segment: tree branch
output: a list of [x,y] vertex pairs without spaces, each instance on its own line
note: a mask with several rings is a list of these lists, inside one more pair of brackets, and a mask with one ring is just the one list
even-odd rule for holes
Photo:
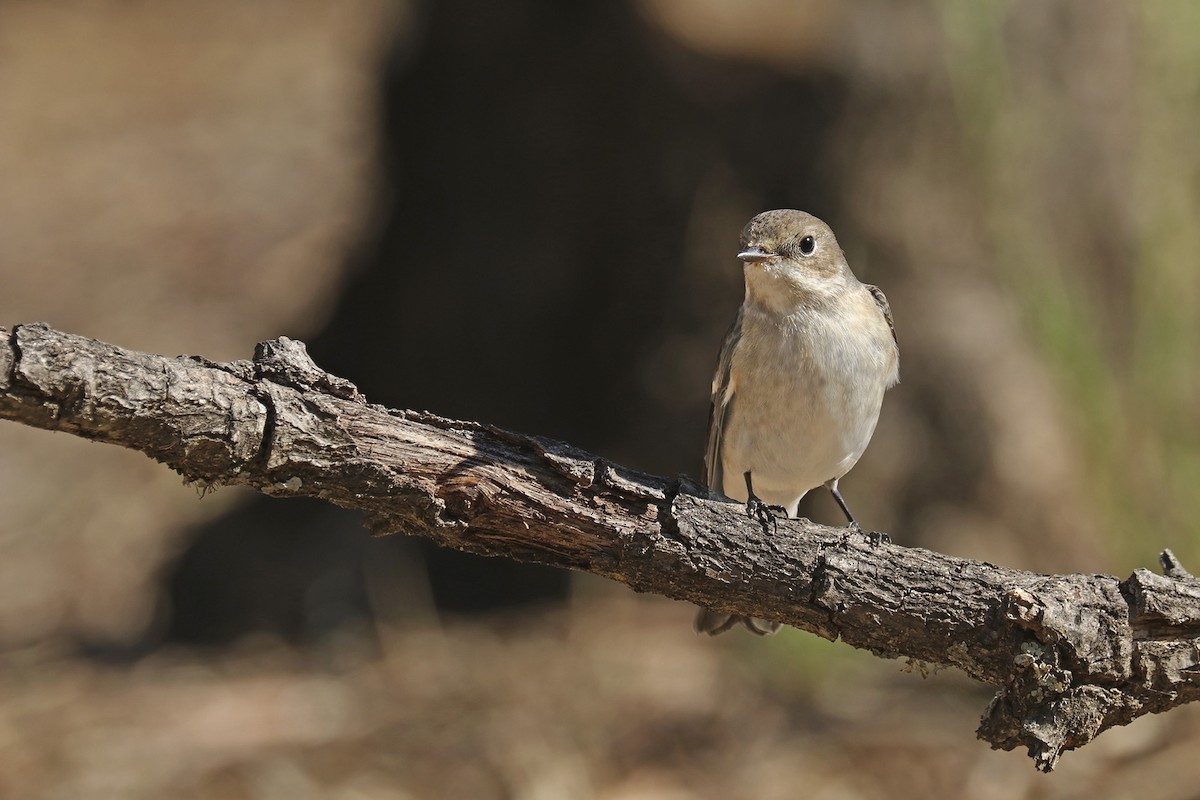
[[741,505],[711,500],[704,488],[682,476],[668,480],[631,471],[563,443],[486,426],[368,404],[352,384],[316,368],[301,343],[284,338],[258,345],[254,360],[219,364],[197,357],[166,358],[127,350],[37,324],[0,329],[0,418],[137,449],[202,485],[245,484],[275,496],[312,496],[365,512],[372,532],[419,534],[456,549],[593,572],[642,591],[786,623],[882,655],[956,666],[977,680],[999,687],[977,732],[996,748],[1027,747],[1039,770],[1050,771],[1064,751],[1084,745],[1105,729],[1200,697],[1200,584],[1167,552],[1161,560],[1169,578],[1140,569],[1125,581],[1098,575],[1039,575],[896,545],[869,546],[867,537],[798,520],[783,520],[770,532],[746,518]]

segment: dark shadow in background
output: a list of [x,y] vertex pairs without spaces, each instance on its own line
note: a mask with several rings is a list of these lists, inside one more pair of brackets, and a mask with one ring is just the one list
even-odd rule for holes
[[[373,402],[493,423],[520,431],[554,436],[599,453],[632,430],[682,430],[683,434],[625,446],[628,465],[656,472],[699,472],[710,375],[696,375],[696,400],[686,415],[665,407],[643,386],[645,345],[663,335],[683,272],[685,232],[699,182],[717,162],[729,165],[762,207],[836,208],[811,161],[835,125],[846,91],[834,76],[788,77],[687,52],[644,23],[629,3],[612,0],[511,0],[446,0],[426,6],[424,18],[396,44],[384,66],[379,187],[374,216],[327,328],[308,344],[318,365],[354,381]],[[462,554],[400,537],[370,540],[351,514],[310,502],[259,499],[201,528],[168,577],[168,640],[217,645],[259,628],[301,644],[372,613],[363,578],[365,564],[417,559],[427,566],[430,593],[440,611],[469,612],[558,601],[566,595],[566,573]]]

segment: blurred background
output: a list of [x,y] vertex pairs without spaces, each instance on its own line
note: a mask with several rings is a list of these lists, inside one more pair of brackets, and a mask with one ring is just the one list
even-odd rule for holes
[[[305,339],[320,366],[355,381],[371,400],[562,438],[635,469],[698,476],[715,352],[742,296],[736,237],[749,217],[769,207],[802,207],[832,224],[858,276],[888,292],[902,342],[902,383],[889,393],[873,446],[842,486],[860,519],[898,542],[1035,571],[1130,573],[1168,546],[1196,569],[1200,468],[1200,229],[1200,8],[1185,2],[837,2],[833,0],[412,0],[151,2],[147,0],[8,0],[0,11],[0,324],[39,321],[141,351],[248,358],[256,341],[284,334]],[[926,676],[790,629],[774,639],[694,637],[689,607],[597,579],[437,551],[401,536],[369,540],[352,513],[227,488],[205,498],[139,454],[0,423],[0,796],[31,798],[600,798],[1195,797],[1200,717],[1191,707],[1110,732],[1042,777],[1022,753],[993,753],[972,733],[990,693],[950,670]],[[841,524],[831,500],[817,492],[801,510],[818,521]]]

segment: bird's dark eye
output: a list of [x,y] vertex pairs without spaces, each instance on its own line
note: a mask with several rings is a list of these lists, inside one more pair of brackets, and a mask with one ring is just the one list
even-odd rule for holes
[[799,247],[801,254],[807,256],[812,254],[815,248],[815,240],[813,236],[805,236],[800,240]]

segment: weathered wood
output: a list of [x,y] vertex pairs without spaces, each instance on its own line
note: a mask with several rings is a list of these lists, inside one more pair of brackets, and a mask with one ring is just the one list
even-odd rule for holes
[[1168,552],[1162,558],[1171,578],[1138,569],[1127,581],[1101,575],[1040,575],[889,544],[872,547],[867,536],[788,519],[769,532],[745,517],[742,506],[715,500],[687,478],[664,479],[631,471],[563,443],[419,412],[391,410],[367,403],[352,384],[318,369],[299,342],[281,339],[259,345],[254,360],[220,364],[194,357],[171,358],[134,352],[34,324],[0,330],[0,418],[137,449],[202,484],[245,484],[275,496],[311,496],[363,511],[373,532],[419,534],[460,550],[594,572],[643,591],[785,623],[883,655],[959,667],[975,679],[1000,687],[977,733],[997,748],[1027,747],[1040,770],[1052,770],[1063,751],[1082,746],[1109,727],[1196,699],[1200,692],[1200,586]]

